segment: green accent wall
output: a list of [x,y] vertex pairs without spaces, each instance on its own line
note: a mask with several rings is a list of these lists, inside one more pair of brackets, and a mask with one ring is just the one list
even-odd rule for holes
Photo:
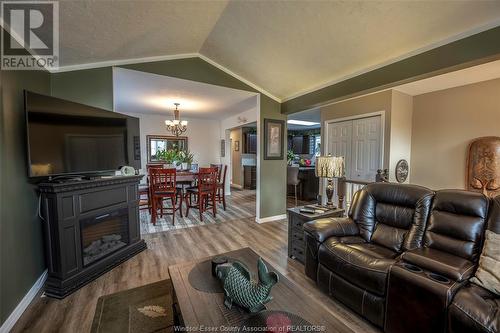
[[[58,97],[90,105],[113,110],[113,94],[112,67],[102,68],[59,73],[51,75],[51,83],[52,95]],[[199,58],[191,58],[124,65],[118,67],[134,70],[184,79],[237,89],[258,92],[253,88],[205,61]],[[260,184],[261,193],[260,198],[260,218],[286,214],[286,171],[286,158],[281,161],[273,160],[263,160],[261,153]],[[281,115],[279,103],[260,93],[261,112],[260,121],[263,127],[263,118],[278,119],[286,119],[286,115]],[[262,139],[260,148],[263,153],[264,144]]]
[[[0,71],[0,103],[2,110],[0,117],[0,171],[1,175],[0,226],[0,321],[3,322],[26,294],[45,269],[43,249],[42,223],[37,216],[37,196],[34,185],[28,184],[23,102],[23,88],[109,110],[113,110],[113,88],[112,67],[99,68],[52,74],[36,71]],[[263,122],[265,118],[286,119],[286,115],[326,103],[375,91],[418,79],[424,78],[500,58],[500,26],[397,62],[296,98],[280,104],[262,94],[260,96],[261,110],[259,131],[263,134]],[[127,65],[120,67],[256,92],[253,88],[199,58],[184,59]],[[260,202],[260,218],[284,214],[286,191],[286,161],[264,160],[261,155]],[[262,139],[259,148],[263,151],[264,143]]]
[[38,202],[36,187],[28,183],[24,105],[23,89],[45,94],[50,94],[50,77],[47,72],[37,71],[0,71],[1,83],[1,104],[2,110],[0,119],[1,141],[1,172],[0,263],[0,320],[2,324],[45,270],[42,223],[37,214]]
[[374,70],[309,93],[287,101],[281,104],[281,113],[289,114],[309,109],[329,102],[333,102],[350,97],[354,97],[409,82],[429,77],[486,62],[500,58],[500,26],[456,41]]
[[99,68],[84,70],[66,72],[51,74],[51,91],[53,96],[108,110],[113,110],[113,88],[112,67]]

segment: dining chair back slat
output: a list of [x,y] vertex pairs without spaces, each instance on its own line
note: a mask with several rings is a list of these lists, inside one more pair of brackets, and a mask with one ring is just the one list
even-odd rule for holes
[[[178,194],[176,186],[176,169],[158,167],[160,168],[149,168],[149,175],[151,182],[150,188],[152,205],[152,220],[153,224],[156,224],[158,209],[160,210],[161,217],[165,211],[172,213],[172,223],[175,224],[175,212],[180,209],[177,206],[177,194]],[[163,199],[171,199],[172,208],[167,208],[163,206]],[[181,216],[182,218],[182,211]]]
[[158,192],[175,191],[176,187],[176,169],[152,168],[150,169],[151,185],[154,192]]
[[210,191],[210,192],[214,191],[215,192],[217,185],[218,181],[217,180],[218,168],[215,168],[211,167],[209,168],[200,168],[198,174],[198,185],[199,191],[204,192]]
[[220,184],[222,173],[223,165],[221,164],[210,164],[210,168],[217,168],[217,180]]
[[[196,187],[187,189],[187,193],[185,195],[185,199],[187,208],[186,213],[188,217],[190,208],[195,208],[199,210],[199,215],[201,222],[203,219],[202,213],[206,210],[209,205],[212,207],[212,212],[215,219],[216,215],[216,194],[218,184],[217,177],[218,168],[199,168],[196,179],[197,183]],[[196,204],[192,202],[193,196],[195,196]]]

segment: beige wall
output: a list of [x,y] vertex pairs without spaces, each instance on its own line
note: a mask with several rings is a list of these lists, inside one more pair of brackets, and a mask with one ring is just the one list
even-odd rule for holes
[[411,182],[435,189],[450,188],[465,188],[466,151],[470,141],[475,138],[485,136],[500,136],[500,79],[483,82],[421,95],[414,97],[414,104],[412,136]]
[[[241,155],[242,151],[242,128],[232,129],[230,135],[231,141],[232,175],[231,183],[234,185],[243,186],[243,172]],[[235,149],[236,141],[239,141],[239,149],[237,152]]]
[[[393,90],[392,93],[392,102],[390,128],[390,134],[389,181],[396,182],[395,171],[397,162],[402,159],[407,160],[410,166],[411,160],[411,147],[412,125],[413,103],[413,97],[409,95]],[[411,181],[411,169],[410,174],[406,182],[407,183]]]
[[[384,147],[384,168],[387,168],[389,164],[390,138],[391,115],[392,93],[390,90],[385,91],[341,102],[321,107],[322,142],[326,142],[323,136],[324,124],[325,121],[361,115],[374,112],[385,111]],[[321,147],[325,147],[323,143]]]
[[[182,136],[188,136],[188,150],[194,154],[194,163],[198,163],[200,167],[206,167],[213,163],[220,164],[220,124],[218,120],[200,119],[193,119],[185,118],[189,121],[187,131]],[[142,171],[145,172],[147,163],[146,135],[169,135],[165,128],[164,122],[166,117],[162,115],[150,114],[140,114],[128,113],[129,115],[140,118],[140,129],[141,135],[140,139],[141,149],[141,157]]]

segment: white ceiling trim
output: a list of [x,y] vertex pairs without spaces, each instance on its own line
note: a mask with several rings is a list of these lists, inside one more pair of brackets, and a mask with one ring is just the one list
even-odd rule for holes
[[58,67],[57,69],[48,70],[52,73],[57,73],[73,71],[80,70],[100,68],[105,67],[109,67],[142,63],[162,61],[170,60],[183,59],[194,58],[199,57],[199,53],[188,53],[184,54],[180,54],[161,56],[145,57],[139,58],[134,58],[119,60],[114,60],[82,64],[63,66]]
[[343,77],[327,81],[321,84],[308,89],[303,90],[282,99],[282,103],[318,90],[352,78],[369,72],[400,61],[436,48],[479,33],[496,27],[500,25],[500,20],[495,20],[483,26],[473,29],[434,43],[428,45],[384,62],[377,65],[371,66]]
[[277,102],[281,103],[281,99],[275,96],[259,86],[249,81],[209,58],[199,53],[186,53],[188,54],[183,54],[160,56],[138,58],[119,60],[98,62],[74,65],[62,66],[56,69],[46,69],[53,73],[59,73],[73,71],[106,67],[120,66],[125,65],[141,63],[153,62],[171,60],[193,58],[197,57],[207,62],[251,87],[263,94],[269,97]]
[[257,85],[247,80],[239,75],[235,73],[223,66],[211,59],[199,53],[199,57],[203,60],[207,62],[228,74],[239,80],[260,92],[265,95],[269,97],[277,102],[281,103],[282,101],[281,99],[275,96]]

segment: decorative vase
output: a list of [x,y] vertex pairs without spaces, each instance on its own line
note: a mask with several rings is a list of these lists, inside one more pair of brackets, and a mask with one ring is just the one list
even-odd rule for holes
[[181,169],[183,170],[187,170],[188,168],[188,163],[183,162],[182,164],[181,162]]

